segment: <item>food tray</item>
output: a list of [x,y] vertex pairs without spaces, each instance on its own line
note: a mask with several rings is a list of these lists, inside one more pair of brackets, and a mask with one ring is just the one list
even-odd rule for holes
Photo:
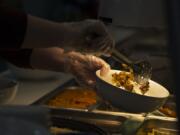
[[[60,109],[50,108],[51,116],[52,120],[56,120],[57,119],[62,118],[74,121],[75,120],[84,122],[89,123],[101,128],[102,129],[108,133],[114,135],[116,134],[121,135],[146,135],[148,131],[150,131],[152,128],[157,129],[166,129],[166,131],[168,131],[172,133],[179,133],[177,129],[177,120],[176,118],[157,116],[149,115],[145,117],[141,114],[137,114],[120,112],[100,111],[96,110],[92,112],[84,111],[86,110],[74,109]],[[54,125],[58,125],[55,122]]]
[[[98,105],[100,101],[97,95],[94,95],[94,90],[89,89],[81,87],[76,82],[75,80],[72,80],[68,82],[57,88],[53,91],[49,93],[43,97],[33,103],[32,105],[45,105],[50,107],[61,108],[67,108],[84,109],[89,111],[95,109]],[[56,98],[58,98],[58,96],[60,96],[65,99],[63,100],[59,99],[61,100],[58,101],[57,102],[61,102],[61,104],[60,106],[62,107],[58,107],[56,104]],[[70,97],[72,96],[68,94],[71,92],[74,93],[77,98],[77,99]],[[70,105],[65,105],[70,102],[72,104]],[[82,95],[81,97],[77,94],[81,94]],[[75,93],[77,92],[77,89],[79,93]],[[93,96],[92,97],[92,98],[89,97]],[[64,103],[66,104],[62,105]],[[53,101],[54,99],[55,101]],[[76,103],[77,101],[77,105]],[[85,90],[87,91],[84,91]]]
[[140,114],[136,114],[119,112],[96,111],[90,112],[84,110],[72,109],[59,109],[51,108],[51,115],[52,119],[65,118],[65,119],[74,120],[85,122],[95,125],[101,128],[105,131],[113,135],[127,135],[131,134],[136,135],[134,134],[137,130],[142,124],[145,118],[144,116]]
[[52,91],[48,93],[44,96],[31,104],[34,105],[43,105],[47,103],[47,102],[58,94],[65,88],[71,86],[78,86],[78,85],[74,79],[71,80],[66,82]]
[[157,135],[155,134],[160,135],[179,135],[180,132],[179,131],[177,126],[178,124],[178,122],[176,118],[168,117],[162,117],[151,116],[147,117],[143,124],[140,127],[136,134],[139,135]]
[[[62,85],[58,87],[54,90],[50,92],[41,98],[31,104],[34,105],[47,105],[48,102],[56,96],[61,93],[66,89],[73,88],[71,89],[78,87],[82,87],[74,80],[76,79],[72,79]],[[120,112],[118,111],[122,112],[126,112],[124,110],[117,108],[114,107],[109,103],[108,102],[101,99],[100,96],[98,96],[96,104],[94,104],[90,106],[87,108],[85,108],[85,110],[90,111],[96,110],[111,111]]]
[[81,121],[67,118],[57,117],[52,117],[52,124],[53,122],[51,129],[50,127],[50,132],[54,135],[70,135],[77,134],[82,135],[80,134],[89,135],[109,135],[108,132],[107,132],[98,126],[96,125]]
[[176,110],[176,106],[175,97],[174,95],[170,95],[164,105],[157,110],[151,113],[157,116],[161,116],[170,117],[177,118]]

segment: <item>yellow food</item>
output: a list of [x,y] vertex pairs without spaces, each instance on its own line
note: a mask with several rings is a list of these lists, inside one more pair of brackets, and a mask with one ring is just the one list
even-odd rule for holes
[[75,108],[84,109],[90,106],[91,105],[95,104],[97,100],[97,95],[93,90],[83,89],[69,89],[65,90],[54,98],[48,102],[48,105],[54,107],[72,108]]
[[127,72],[119,72],[121,73],[116,73],[112,74],[113,80],[112,80],[114,84],[118,87],[124,87],[126,90],[131,91],[132,91],[134,86],[133,87],[132,81],[134,81],[134,78],[132,74]]
[[145,94],[149,89],[149,82],[147,82],[143,84],[137,84],[134,79],[134,75],[133,70],[129,67],[127,65],[123,64],[122,66],[126,69],[124,70],[128,70],[128,72],[126,71],[120,71],[122,72],[112,74],[112,80],[113,84],[116,84],[114,85],[118,87],[122,87],[126,90],[131,92],[135,92],[135,87],[137,88],[138,86],[138,88],[141,92],[141,94]]
[[141,129],[135,134],[137,135],[178,135],[178,130],[164,128],[160,128],[154,127],[153,128]]

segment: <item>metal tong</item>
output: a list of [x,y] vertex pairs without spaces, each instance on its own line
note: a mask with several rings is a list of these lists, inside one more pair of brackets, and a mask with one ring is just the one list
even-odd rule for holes
[[117,61],[121,63],[123,63],[127,65],[133,69],[135,80],[138,83],[143,84],[147,82],[151,77],[152,72],[152,68],[151,64],[147,61],[143,60],[141,61],[137,61],[135,62],[131,60],[127,57],[118,51],[114,49],[113,48],[111,56]]

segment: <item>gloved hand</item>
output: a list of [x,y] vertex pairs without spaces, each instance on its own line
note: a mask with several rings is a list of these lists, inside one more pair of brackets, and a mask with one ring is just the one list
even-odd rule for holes
[[65,25],[69,31],[65,37],[64,43],[66,43],[64,49],[72,50],[80,52],[84,52],[93,54],[100,55],[102,54],[107,55],[111,53],[111,51],[114,47],[114,42],[111,36],[108,32],[105,26],[102,22],[95,20],[86,20],[84,21],[72,23],[65,23]]
[[70,52],[66,54],[65,55],[64,60],[65,71],[73,74],[79,83],[82,84],[87,85],[85,86],[95,87],[95,78],[96,80],[95,72],[99,69],[101,69],[101,75],[105,75],[110,69],[110,66],[103,60],[98,57],[91,55],[83,55],[77,52]]
[[31,64],[33,68],[40,69],[50,70],[53,71],[71,73],[75,77],[80,84],[89,87],[94,88],[95,86],[95,71],[101,69],[101,75],[104,75],[109,71],[110,67],[105,61],[100,58],[97,57],[92,55],[84,55],[80,53],[76,52],[64,52],[63,49],[57,48],[49,48],[45,49],[34,49],[31,56]]
[[22,47],[25,48],[43,48],[54,47],[58,47],[62,48],[66,50],[90,53],[94,53],[98,55],[105,54],[103,55],[108,55],[111,51],[114,46],[114,42],[103,23],[97,20],[88,20],[77,22],[73,22],[57,23],[29,15],[28,16],[28,24],[26,32],[26,34]]

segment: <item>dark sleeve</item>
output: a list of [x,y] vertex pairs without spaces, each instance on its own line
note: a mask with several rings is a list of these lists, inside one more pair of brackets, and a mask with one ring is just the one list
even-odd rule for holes
[[26,33],[27,21],[27,16],[26,14],[15,10],[16,9],[11,10],[7,8],[0,6],[0,40],[0,48],[20,48],[24,39],[25,33]]
[[0,58],[1,58],[19,67],[28,68],[32,68],[30,64],[30,59],[32,51],[32,49],[16,49],[10,48],[12,49],[0,49]]

